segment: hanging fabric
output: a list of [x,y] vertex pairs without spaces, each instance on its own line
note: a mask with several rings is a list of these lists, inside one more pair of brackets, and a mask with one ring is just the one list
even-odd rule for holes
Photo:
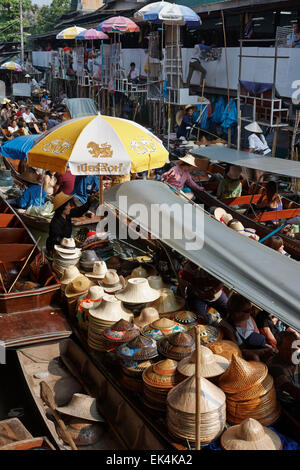
[[223,97],[221,96],[217,102],[215,106],[215,107],[211,121],[217,124],[221,123],[222,122],[222,118],[225,110],[225,102]]
[[234,99],[231,99],[229,105],[226,106],[224,113],[223,113],[221,126],[225,129],[230,128],[236,125],[237,125],[237,110],[236,103]]

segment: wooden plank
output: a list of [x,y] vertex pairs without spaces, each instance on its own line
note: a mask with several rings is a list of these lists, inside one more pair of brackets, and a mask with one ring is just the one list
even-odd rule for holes
[[270,221],[278,219],[288,219],[296,216],[300,214],[300,208],[298,209],[288,209],[284,210],[274,211],[263,212],[257,213],[256,217],[252,214],[247,216],[250,218],[261,222]]
[[2,227],[0,231],[0,242],[1,244],[6,243],[15,243],[23,241],[30,241],[30,240],[26,231],[24,228],[12,227]]
[[32,244],[12,244],[7,243],[3,244],[0,244],[0,261],[5,262],[12,262],[21,261],[25,259],[30,253],[32,249],[35,246]]
[[18,418],[12,418],[6,420],[0,421],[0,448],[2,451],[2,446],[17,442],[18,441],[32,438],[32,436],[22,423]]
[[23,440],[5,445],[5,446],[1,447],[1,450],[28,450],[32,449],[41,448],[49,450],[56,450],[55,448],[49,441],[46,437],[36,437],[38,438],[26,439],[28,440]]
[[0,227],[7,227],[12,223],[15,216],[14,214],[0,214]]
[[229,206],[240,205],[249,205],[250,203],[251,202],[256,204],[261,197],[261,194],[257,194],[255,195],[246,195],[234,198],[231,198],[221,199],[221,201]]

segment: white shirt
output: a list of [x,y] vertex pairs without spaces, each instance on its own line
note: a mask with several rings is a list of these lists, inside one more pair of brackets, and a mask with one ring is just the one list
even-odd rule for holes
[[25,111],[22,115],[23,118],[26,123],[31,123],[35,120],[35,116],[30,112],[28,115]]
[[11,134],[17,131],[18,131],[19,127],[17,125],[14,129],[12,126],[8,126],[8,130]]
[[258,152],[263,151],[264,156],[265,155],[271,151],[269,147],[263,134],[261,134],[261,139],[254,133],[248,137],[249,147],[249,149],[254,149],[254,152]]
[[129,75],[128,73],[130,79],[134,80],[134,79],[138,78],[139,75],[136,69],[134,69],[134,70],[130,72],[129,70]]

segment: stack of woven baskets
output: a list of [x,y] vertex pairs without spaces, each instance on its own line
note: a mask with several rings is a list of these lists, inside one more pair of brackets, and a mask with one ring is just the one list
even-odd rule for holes
[[230,424],[238,424],[247,418],[252,418],[258,420],[263,426],[268,426],[274,423],[278,418],[280,414],[280,408],[276,398],[276,394],[273,379],[268,373],[267,366],[261,362],[251,361],[248,362],[233,354],[230,366],[219,379],[218,386],[226,393],[227,413],[227,419]]

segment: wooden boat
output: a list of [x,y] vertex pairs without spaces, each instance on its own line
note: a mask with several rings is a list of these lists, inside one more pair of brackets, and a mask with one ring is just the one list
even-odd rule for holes
[[21,422],[18,418],[12,418],[6,420],[0,421],[0,450],[31,450],[38,449],[51,450],[55,450],[55,448],[50,442],[47,437],[40,437],[34,438],[31,434]]
[[[17,356],[26,381],[36,406],[44,421],[54,441],[60,450],[65,450],[69,448],[59,437],[54,423],[47,413],[47,407],[40,396],[40,381],[45,380],[54,393],[56,402],[60,407],[63,403],[67,403],[71,400],[73,393],[85,393],[97,399],[97,408],[106,421],[106,432],[98,443],[88,446],[80,446],[81,450],[103,449],[110,450],[124,449],[137,450],[162,450],[168,447],[168,443],[145,417],[142,408],[138,409],[120,389],[117,382],[113,381],[110,373],[105,374],[96,366],[85,352],[75,343],[70,339],[25,348],[17,350]],[[45,371],[48,373],[47,377],[43,379],[36,378],[37,373]],[[40,363],[37,358],[42,358]]]
[[[8,346],[30,344],[38,341],[64,337],[68,337],[71,333],[70,327],[64,318],[60,306],[60,284],[49,263],[43,255],[32,236],[17,214],[7,203],[4,199],[0,197],[0,313],[0,339]],[[22,268],[22,273],[12,289],[10,289]]]

